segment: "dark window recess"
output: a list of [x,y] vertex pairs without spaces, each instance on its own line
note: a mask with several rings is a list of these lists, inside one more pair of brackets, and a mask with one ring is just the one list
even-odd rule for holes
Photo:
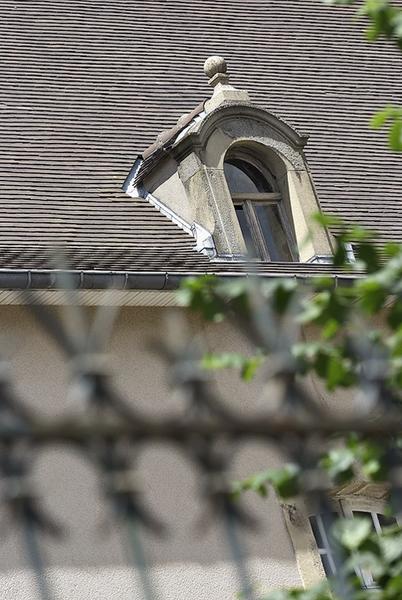
[[249,224],[244,207],[242,204],[235,205],[236,213],[243,236],[249,258],[259,258],[259,253],[254,241],[250,225]]
[[284,226],[286,218],[279,193],[275,192],[273,187],[256,167],[244,160],[232,159],[224,163],[224,169],[229,189],[231,193],[240,227],[244,240],[249,258],[281,262],[290,262],[294,259],[290,250],[289,233]]
[[381,515],[383,514],[378,514],[378,518],[379,522],[381,528],[386,527],[394,526],[397,525],[397,521],[395,517],[391,516]]
[[237,193],[254,193],[273,192],[272,186],[268,183],[261,173],[252,165],[244,161],[238,160],[225,161],[224,170],[229,189],[232,194]]
[[282,226],[278,206],[276,205],[268,205],[255,203],[254,208],[262,235],[268,250],[269,256],[272,261],[292,261],[292,257],[285,232]]

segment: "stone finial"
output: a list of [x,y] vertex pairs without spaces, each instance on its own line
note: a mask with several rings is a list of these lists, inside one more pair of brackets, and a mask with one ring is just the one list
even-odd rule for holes
[[207,113],[209,113],[220,105],[225,102],[250,102],[247,91],[243,90],[239,90],[229,84],[229,76],[227,72],[227,64],[224,58],[220,56],[211,56],[204,62],[204,72],[209,79],[209,83],[214,89],[212,98],[206,102],[205,107]]
[[220,56],[211,56],[205,61],[204,66],[204,71],[206,75],[209,79],[209,84],[214,87],[219,83],[228,83],[229,79],[229,75],[227,73],[227,64],[224,58]]

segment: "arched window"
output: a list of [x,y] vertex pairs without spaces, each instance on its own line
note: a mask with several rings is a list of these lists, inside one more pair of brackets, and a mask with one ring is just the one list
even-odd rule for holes
[[290,230],[288,226],[286,214],[281,202],[281,196],[276,189],[274,177],[265,174],[251,162],[242,158],[233,157],[226,160],[224,164],[224,172],[234,205],[249,257],[270,261],[293,261],[291,238]]

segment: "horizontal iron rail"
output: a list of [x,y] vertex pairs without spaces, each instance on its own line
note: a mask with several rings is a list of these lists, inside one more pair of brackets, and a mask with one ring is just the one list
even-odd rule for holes
[[289,435],[304,437],[315,435],[345,434],[352,432],[375,438],[385,438],[402,433],[402,414],[398,414],[375,420],[338,420],[334,418],[326,420],[302,420],[295,418],[259,418],[236,420],[198,420],[194,421],[184,420],[146,420],[117,422],[100,417],[91,420],[66,418],[35,422],[21,426],[0,425],[0,441],[11,441],[17,439],[28,439],[32,442],[43,443],[67,442],[80,443],[90,440],[94,437],[106,438],[111,441],[117,441],[123,438],[132,439],[136,441],[147,440],[151,438],[175,441],[185,441],[195,435],[206,436],[214,436],[225,435],[240,438],[254,437],[279,439]]

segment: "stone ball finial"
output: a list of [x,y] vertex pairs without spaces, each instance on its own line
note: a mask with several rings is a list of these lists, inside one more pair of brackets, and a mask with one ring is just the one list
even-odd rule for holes
[[226,102],[244,102],[248,103],[251,101],[246,90],[239,90],[229,84],[229,75],[227,72],[227,63],[223,57],[214,55],[209,57],[204,64],[204,72],[209,79],[208,83],[213,89],[213,93],[211,98],[205,102],[204,106],[207,113],[211,112],[219,106]]
[[215,78],[213,77],[218,74],[221,75],[226,75],[227,71],[227,64],[224,58],[220,56],[211,56],[204,62],[204,72],[209,79]]

